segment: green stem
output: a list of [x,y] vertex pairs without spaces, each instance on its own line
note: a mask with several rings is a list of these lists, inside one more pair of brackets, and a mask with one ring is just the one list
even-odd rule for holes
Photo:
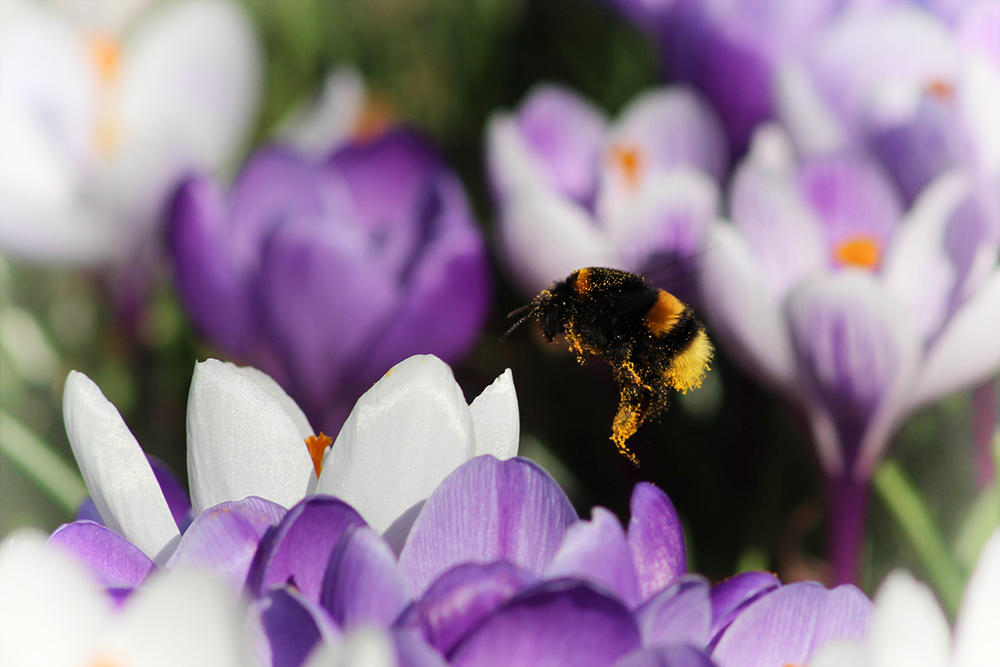
[[877,494],[890,511],[916,551],[943,603],[952,615],[956,614],[962,595],[966,577],[961,567],[951,554],[941,533],[931,516],[927,507],[912,482],[893,460],[885,460],[875,471],[873,481]]
[[79,474],[60,457],[54,453],[32,432],[4,411],[0,411],[0,453],[10,458],[62,507],[70,515],[74,514],[83,500],[88,494],[87,489]]

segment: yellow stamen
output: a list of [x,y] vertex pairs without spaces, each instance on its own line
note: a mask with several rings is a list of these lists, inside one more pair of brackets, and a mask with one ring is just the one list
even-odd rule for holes
[[89,36],[89,44],[92,57],[96,65],[102,83],[111,83],[117,78],[120,62],[121,48],[118,42],[104,35],[96,33]]
[[610,159],[613,164],[621,169],[626,186],[631,189],[635,189],[639,186],[641,177],[641,172],[644,166],[642,152],[639,147],[616,144],[612,146],[611,151]]
[[99,154],[106,157],[113,155],[116,151],[120,143],[120,135],[118,126],[114,121],[109,118],[102,118],[97,121],[94,131],[94,140]]
[[319,477],[322,469],[324,453],[328,447],[332,445],[333,439],[321,432],[319,435],[311,435],[304,440],[312,460],[317,477]]
[[881,260],[881,249],[877,238],[870,235],[859,235],[848,238],[834,249],[834,258],[838,265],[849,265],[872,269],[877,268]]
[[937,98],[942,101],[950,100],[954,98],[955,92],[954,86],[949,82],[941,79],[937,79],[930,82],[925,89],[928,94]]

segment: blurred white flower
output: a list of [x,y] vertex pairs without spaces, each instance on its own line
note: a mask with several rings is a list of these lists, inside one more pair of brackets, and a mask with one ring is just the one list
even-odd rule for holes
[[238,4],[221,0],[193,0],[161,3],[108,1],[47,4],[5,0],[0,27],[0,247],[6,253],[44,261],[97,265],[120,264],[150,235],[168,195],[184,173],[192,168],[218,170],[234,158],[255,119],[261,82],[261,49],[250,20]]
[[364,115],[366,102],[368,96],[364,79],[359,71],[353,67],[343,66],[331,71],[327,76],[319,96],[310,104],[294,109],[277,130],[277,137],[280,142],[291,145],[303,154],[322,159],[351,138],[359,129]]

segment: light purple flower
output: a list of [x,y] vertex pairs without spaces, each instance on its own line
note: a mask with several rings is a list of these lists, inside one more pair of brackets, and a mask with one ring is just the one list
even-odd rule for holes
[[1000,271],[997,267],[998,245],[985,234],[954,235],[967,221],[964,204],[973,184],[960,173],[950,172],[932,182],[907,211],[893,185],[878,165],[858,157],[834,156],[796,161],[780,128],[768,125],[759,131],[750,155],[735,173],[730,194],[730,223],[713,225],[702,264],[702,288],[713,333],[746,367],[801,408],[809,420],[819,459],[831,483],[831,553],[840,579],[851,581],[858,542],[863,530],[867,481],[899,424],[913,409],[992,376],[1000,366]]
[[197,327],[230,355],[260,367],[284,385],[317,427],[331,433],[337,432],[357,398],[393,365],[414,354],[429,353],[456,362],[471,346],[489,307],[491,285],[484,245],[460,182],[425,141],[412,132],[397,130],[371,143],[346,145],[320,164],[279,148],[262,149],[251,158],[228,195],[208,178],[194,177],[182,185],[171,210],[171,244],[178,288]]
[[722,129],[713,111],[697,93],[681,87],[657,89],[643,93],[630,103],[613,124],[602,111],[573,92],[553,85],[538,85],[515,112],[494,114],[487,129],[487,166],[499,214],[499,234],[505,259],[518,285],[530,296],[583,266],[609,266],[640,272],[697,254],[705,228],[717,214],[719,204],[718,183],[725,173],[727,158]]

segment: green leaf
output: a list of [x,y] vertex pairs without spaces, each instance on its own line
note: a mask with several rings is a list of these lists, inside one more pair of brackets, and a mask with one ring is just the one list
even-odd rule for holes
[[31,431],[5,412],[0,410],[0,453],[10,458],[63,508],[71,515],[75,513],[83,499],[88,495],[86,487],[79,474],[59,456],[54,453]]

